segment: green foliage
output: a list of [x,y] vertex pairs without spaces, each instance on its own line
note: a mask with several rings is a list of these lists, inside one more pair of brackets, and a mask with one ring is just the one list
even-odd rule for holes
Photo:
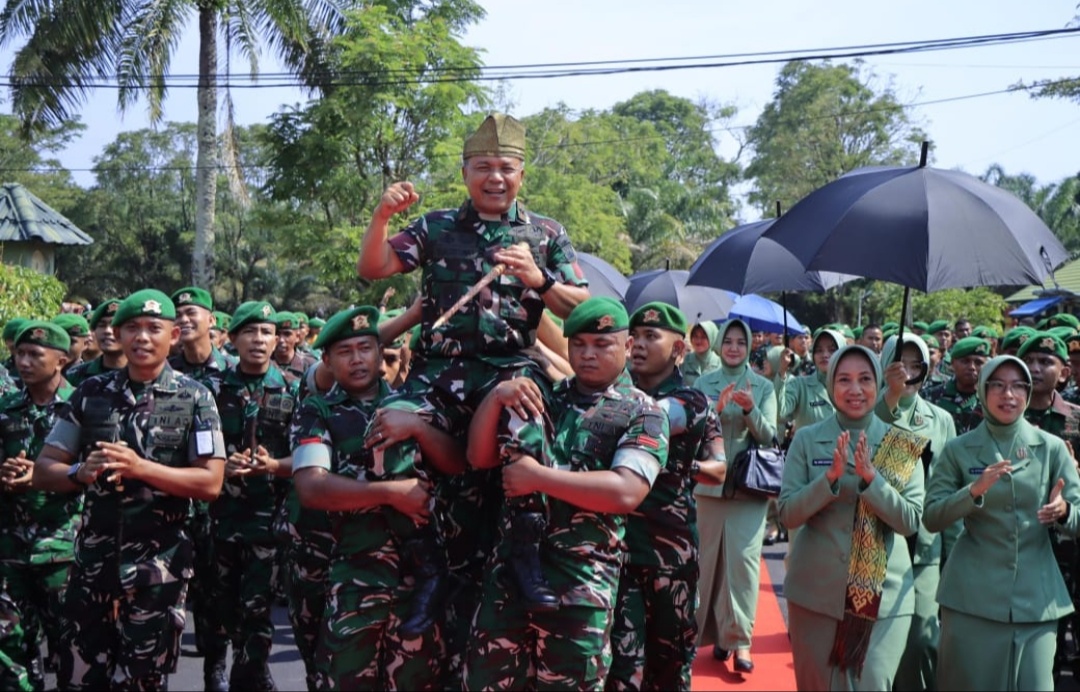
[[745,174],[754,180],[749,200],[770,216],[777,200],[787,208],[814,190],[850,171],[870,165],[905,165],[917,162],[918,143],[926,137],[909,119],[890,85],[875,90],[875,76],[860,63],[852,65],[833,65],[827,61],[821,64],[798,62],[788,63],[778,75],[773,100],[768,103],[749,134],[749,142],[754,150],[754,157]]
[[[43,275],[29,268],[8,265],[0,263],[0,327],[14,317],[41,319],[50,319],[59,313],[63,299],[67,292],[65,285],[55,277]],[[4,347],[0,343],[0,351]]]
[[985,181],[1009,191],[1028,205],[1055,234],[1065,247],[1075,256],[1080,250],[1080,174],[1055,182],[1040,186],[1031,174],[1008,175],[1000,165],[993,164],[981,178]]

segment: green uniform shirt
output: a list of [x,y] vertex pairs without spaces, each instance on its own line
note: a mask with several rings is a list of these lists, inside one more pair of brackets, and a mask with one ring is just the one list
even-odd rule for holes
[[626,524],[627,564],[656,567],[666,570],[674,570],[696,561],[698,542],[696,519],[696,503],[693,497],[693,462],[710,459],[710,446],[719,436],[719,423],[707,397],[698,390],[680,385],[682,377],[677,369],[673,375],[648,394],[657,400],[662,410],[668,413],[670,438],[667,462],[660,471],[649,494],[637,509],[627,515]]
[[983,412],[976,393],[964,394],[957,390],[955,378],[944,383],[928,389],[922,393],[923,398],[930,403],[943,409],[952,415],[955,423],[957,434],[963,434],[977,427],[983,421]]
[[16,391],[18,388],[14,380],[5,366],[0,365],[0,397],[3,397],[12,392]]
[[[0,492],[0,560],[24,564],[43,564],[73,560],[74,543],[83,504],[81,493],[55,493],[36,490],[21,492]],[[0,399],[0,444],[4,458],[15,458],[22,451],[30,461],[39,455],[46,437],[53,425],[60,405],[69,399],[75,388],[63,380],[52,400],[44,405],[36,405],[26,391],[19,391]]]
[[106,368],[101,357],[92,360],[82,362],[68,369],[64,375],[66,380],[74,387],[78,386],[88,379],[92,377],[107,373],[115,372],[118,369]]
[[1061,394],[1055,392],[1050,408],[1038,412],[1029,406],[1025,411],[1024,418],[1034,426],[1066,441],[1072,446],[1074,453],[1080,454],[1080,406],[1066,402]]
[[293,357],[287,364],[282,365],[275,362],[274,364],[280,371],[289,384],[299,383],[304,377],[308,370],[308,368],[316,362],[315,358],[309,354],[305,353],[299,349],[295,349]]
[[[60,408],[56,422],[45,442],[81,459],[101,441],[123,441],[143,459],[173,467],[187,467],[199,457],[224,458],[225,452],[218,409],[210,392],[195,381],[166,366],[153,383],[132,383],[126,368],[85,381]],[[83,523],[76,540],[76,559],[97,589],[111,590],[119,584],[139,586],[162,583],[191,575],[192,556],[190,539],[184,531],[189,513],[189,498],[175,496],[136,479],[124,478],[121,488],[103,475],[86,489]],[[106,567],[97,570],[92,565],[117,565],[117,569]]]
[[213,373],[222,373],[230,367],[236,365],[238,361],[237,357],[226,355],[212,345],[210,355],[204,363],[198,364],[192,364],[187,361],[182,352],[172,356],[169,360],[170,366],[175,370],[183,373],[209,387],[209,381]]

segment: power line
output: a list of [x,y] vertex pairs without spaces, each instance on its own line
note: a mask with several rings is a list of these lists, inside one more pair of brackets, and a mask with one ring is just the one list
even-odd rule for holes
[[[598,61],[591,63],[550,63],[561,68],[536,72],[522,71],[541,67],[528,65],[497,68],[482,66],[463,67],[459,66],[335,73],[325,79],[320,76],[301,81],[291,74],[276,83],[240,83],[231,81],[242,77],[230,74],[224,82],[216,84],[217,88],[230,89],[365,87],[405,86],[419,82],[429,84],[464,82],[506,81],[690,70],[841,59],[938,51],[1074,37],[1080,32],[1080,27],[886,44],[867,44],[876,48],[849,47],[833,49],[815,49],[792,55],[792,51],[773,51],[732,55],[731,57],[746,56],[750,59],[735,60],[725,56],[718,61],[655,65],[650,62],[662,59],[642,59],[630,61]],[[86,82],[58,79],[42,79],[35,82],[0,82],[0,86],[27,88],[42,86],[142,90],[156,88],[198,89],[199,83],[174,83],[171,77],[149,78],[146,84],[117,84],[110,81]],[[411,79],[403,78],[385,79],[393,75],[413,75]],[[345,74],[358,79],[340,79]],[[626,62],[647,63],[626,66]],[[695,58],[678,58],[674,60],[691,60]]]

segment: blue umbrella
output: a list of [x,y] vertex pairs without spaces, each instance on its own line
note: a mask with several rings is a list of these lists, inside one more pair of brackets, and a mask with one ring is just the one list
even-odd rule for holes
[[753,331],[760,331],[772,333],[786,333],[799,335],[808,333],[796,318],[775,302],[755,294],[747,294],[737,298],[730,311],[728,317],[741,319],[747,323]]
[[682,270],[649,270],[630,277],[630,285],[625,302],[627,309],[631,312],[647,302],[659,301],[667,303],[679,308],[693,324],[703,320],[713,320],[726,318],[737,296],[734,292],[701,286],[690,286],[686,283],[689,272]]
[[577,252],[577,262],[589,284],[589,289],[592,296],[601,296],[610,297],[620,301],[624,299],[627,291],[630,286],[630,280],[612,265],[598,257],[587,253]]

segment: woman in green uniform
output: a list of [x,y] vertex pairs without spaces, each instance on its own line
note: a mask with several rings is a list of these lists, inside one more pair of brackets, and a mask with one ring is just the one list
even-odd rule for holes
[[790,563],[785,582],[796,682],[799,690],[890,690],[905,646],[914,606],[911,560],[905,538],[917,533],[924,494],[924,473],[920,458],[927,439],[887,424],[874,415],[881,372],[876,355],[865,347],[854,345],[841,348],[831,359],[825,383],[837,412],[831,417],[797,431],[787,457],[779,502],[781,519],[788,527],[801,527],[791,546]]
[[932,531],[941,531],[959,519],[965,526],[947,560],[936,599],[941,607],[941,636],[937,681],[939,690],[1054,690],[1052,667],[1056,650],[1057,620],[1075,610],[1054,556],[1048,527],[1074,537],[1080,532],[1080,482],[1073,459],[1061,439],[1034,427],[1022,417],[1029,402],[1032,378],[1025,364],[1013,356],[1000,356],[988,362],[981,371],[977,388],[985,420],[973,430],[950,441],[934,468],[928,489],[925,526]]
[[683,383],[687,386],[693,386],[697,378],[706,373],[718,369],[721,365],[720,356],[713,350],[717,344],[718,326],[709,320],[695,324],[690,330],[690,342],[691,348],[685,357],[680,369],[683,375]]
[[[699,607],[697,613],[699,645],[714,644],[714,657],[724,661],[735,651],[735,671],[749,674],[753,669],[750,648],[758,597],[761,552],[766,520],[767,500],[724,486],[698,485],[696,489],[700,551]],[[717,404],[726,455],[729,462],[749,446],[751,436],[760,445],[771,445],[776,435],[776,401],[772,383],[752,371],[748,364],[752,334],[748,325],[740,320],[730,320],[720,327],[719,336],[721,367],[698,378],[694,385]]]

